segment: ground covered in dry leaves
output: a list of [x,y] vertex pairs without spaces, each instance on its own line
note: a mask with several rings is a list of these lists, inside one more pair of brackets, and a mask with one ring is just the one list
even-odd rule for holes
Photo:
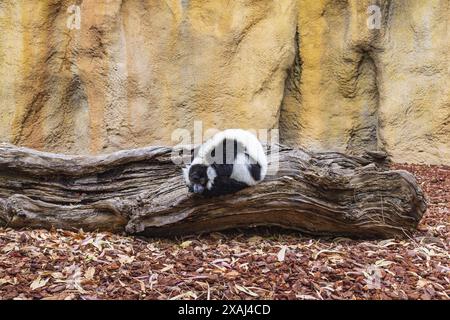
[[216,233],[208,235],[173,240],[143,239],[103,233],[33,230],[16,231],[9,229],[0,229],[0,299],[256,299],[449,299],[450,293],[450,215],[450,167],[396,165],[416,174],[429,199],[429,209],[414,236],[404,239],[391,239],[379,241],[354,241],[343,238],[326,239],[312,238],[278,230],[261,230],[249,232]]

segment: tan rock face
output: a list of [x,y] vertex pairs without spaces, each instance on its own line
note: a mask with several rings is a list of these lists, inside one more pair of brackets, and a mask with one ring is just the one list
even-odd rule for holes
[[[374,15],[367,9],[374,1],[333,1],[285,0],[281,1],[127,0],[62,0],[22,1],[2,0],[0,7],[0,140],[45,150],[72,153],[98,153],[153,144],[176,144],[171,133],[178,128],[193,130],[194,121],[201,120],[205,128],[279,128],[282,141],[321,150],[336,150],[356,153],[364,149],[388,151],[396,162],[450,163],[450,140],[449,39],[448,24],[450,9],[447,0],[376,1],[380,9],[381,29],[370,29],[366,21]],[[77,11],[68,10],[74,4],[80,7],[81,29],[67,27]]]
[[291,65],[295,54],[296,1],[153,1],[87,0],[78,2],[81,10],[81,30],[66,28],[71,15],[67,10],[75,1],[3,1],[0,13],[0,25],[4,31],[1,35],[1,79],[2,139],[37,148],[68,152],[95,153],[151,144],[171,144],[171,133],[177,128],[193,128],[193,120],[202,120],[205,128],[214,127],[272,128],[277,126],[280,102],[283,96],[286,72]]
[[[281,137],[288,143],[299,143],[313,149],[329,149],[357,153],[363,149],[386,150],[396,162],[450,163],[450,65],[450,35],[448,28],[450,17],[450,7],[448,1],[371,1],[367,0],[331,1],[316,1],[300,0],[298,23],[299,52],[296,67],[292,68],[287,83],[280,119]],[[374,3],[378,4],[381,21],[380,29],[369,28],[373,12],[367,8]]]

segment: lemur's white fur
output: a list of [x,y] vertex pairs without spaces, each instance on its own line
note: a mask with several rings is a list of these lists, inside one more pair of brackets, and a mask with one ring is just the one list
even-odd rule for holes
[[207,175],[208,179],[207,186],[206,186],[208,190],[211,190],[212,188],[214,179],[217,177],[217,173],[216,173],[215,169],[209,166],[207,169]]
[[189,186],[191,186],[191,183],[189,177],[189,170],[190,166],[185,167],[187,168],[182,168],[183,174],[184,179],[186,184]]
[[[233,165],[233,169],[231,178],[249,185],[254,185],[264,179],[267,173],[268,164],[266,155],[262,145],[255,135],[246,130],[238,129],[230,129],[219,132],[201,146],[191,165],[199,164],[208,165],[212,164],[208,162],[208,157],[215,148],[226,140],[235,140],[244,146],[249,158],[242,153],[238,153]],[[259,163],[261,167],[260,180],[255,181],[249,171],[248,166],[250,164],[254,164]],[[212,167],[208,167],[207,171],[208,177],[207,189],[211,190],[214,179],[217,175],[215,171]],[[190,166],[182,170],[187,185],[191,185],[189,178],[189,170]]]

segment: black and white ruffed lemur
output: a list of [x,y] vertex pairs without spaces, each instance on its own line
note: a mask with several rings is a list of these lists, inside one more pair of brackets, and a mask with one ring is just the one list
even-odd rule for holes
[[183,175],[190,192],[207,196],[218,196],[236,192],[246,187],[255,185],[263,180],[266,176],[268,165],[267,157],[265,153],[262,145],[255,135],[247,131],[240,129],[229,129],[218,133],[200,147],[191,164],[183,169]]

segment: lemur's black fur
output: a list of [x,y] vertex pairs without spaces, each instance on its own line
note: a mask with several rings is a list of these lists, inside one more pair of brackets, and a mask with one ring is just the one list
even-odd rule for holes
[[[249,186],[248,185],[225,176],[219,176],[214,179],[214,184],[213,188],[209,190],[209,189],[205,188],[201,195],[205,197],[214,197],[218,196],[237,192]],[[190,192],[194,192],[192,186],[188,187]]]

